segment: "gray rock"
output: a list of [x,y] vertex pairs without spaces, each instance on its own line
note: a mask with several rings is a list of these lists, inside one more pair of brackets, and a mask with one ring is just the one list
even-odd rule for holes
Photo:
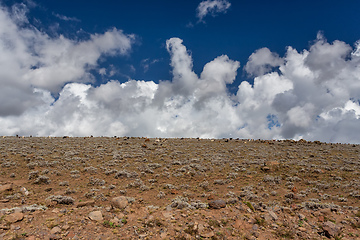
[[52,228],[50,232],[52,234],[54,234],[61,233],[61,229],[57,226],[53,228]]
[[209,208],[214,209],[218,209],[227,207],[226,206],[226,202],[223,200],[212,200],[214,201],[210,201],[209,204]]
[[259,228],[260,227],[256,224],[255,223],[252,227],[252,230],[257,231]]
[[101,212],[102,211],[94,211],[89,213],[89,218],[94,221],[98,221],[99,222],[103,220],[103,216]]
[[118,196],[120,197],[116,197],[111,200],[111,203],[112,207],[122,209],[126,208],[128,205],[129,204],[127,198],[124,196]]
[[89,200],[91,201],[86,201],[77,203],[76,207],[78,208],[86,206],[90,206],[94,205],[95,201],[93,200]]
[[272,219],[272,220],[277,221],[278,217],[277,216],[273,211],[269,210],[268,212],[270,216]]
[[56,202],[58,204],[63,204],[68,205],[73,204],[75,200],[71,197],[59,195],[51,195],[51,196],[46,199],[46,200]]
[[341,227],[333,223],[333,222],[328,221],[324,223],[323,222],[322,228],[324,231],[326,236],[330,238],[330,237],[334,237],[339,235],[341,231]]

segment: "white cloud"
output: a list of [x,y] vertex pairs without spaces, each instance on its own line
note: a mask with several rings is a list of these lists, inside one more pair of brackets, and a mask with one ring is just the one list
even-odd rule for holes
[[[8,11],[0,8],[0,127],[0,135],[34,135],[109,136],[198,137],[284,138],[360,143],[359,131],[360,127],[360,46],[358,42],[353,47],[341,41],[328,42],[320,34],[309,49],[300,51],[288,46],[286,54],[281,57],[266,48],[259,49],[252,54],[244,68],[255,79],[253,84],[243,81],[234,95],[228,91],[227,84],[233,84],[241,64],[222,55],[207,63],[199,75],[194,72],[192,56],[180,38],[171,38],[166,41],[167,50],[170,56],[173,78],[168,81],[161,81],[157,83],[151,81],[129,80],[124,84],[114,79],[96,87],[91,84],[94,79],[89,70],[96,70],[99,74],[109,76],[116,67],[111,65],[100,68],[96,65],[100,57],[129,54],[135,36],[125,34],[120,30],[112,29],[102,34],[93,34],[88,41],[75,41],[62,36],[51,37],[34,28],[19,27],[20,22],[14,19]],[[154,61],[146,60],[149,64]]]
[[249,57],[249,61],[247,63],[244,68],[247,73],[252,76],[259,76],[269,72],[275,67],[279,66],[283,63],[283,59],[279,57],[276,53],[272,53],[268,48],[262,48],[257,50]]
[[209,14],[211,14],[213,16],[214,16],[219,13],[226,13],[229,8],[230,8],[231,4],[228,0],[207,0],[200,2],[200,3],[197,8],[197,17],[199,20],[199,22],[203,22],[204,21],[203,19]]
[[61,20],[66,21],[71,21],[80,22],[80,20],[78,18],[74,17],[67,17],[67,16],[55,13],[53,13],[54,16]]
[[129,52],[134,41],[134,36],[125,34],[120,30],[114,28],[109,30],[103,34],[95,34],[91,35],[89,40],[83,41],[77,41],[66,38],[61,35],[56,38],[52,38],[45,33],[40,31],[33,27],[25,27],[22,23],[27,22],[26,15],[27,10],[25,5],[22,4],[18,5],[14,5],[10,13],[1,7],[0,12],[0,78],[1,84],[0,95],[2,99],[8,99],[0,104],[0,115],[15,115],[20,114],[30,107],[36,106],[39,101],[38,94],[33,91],[34,88],[39,88],[50,91],[56,95],[67,82],[91,82],[95,79],[88,71],[96,68],[100,57],[106,55],[125,55]]
[[20,24],[28,23],[28,20],[26,15],[28,12],[29,11],[27,7],[24,3],[17,3],[12,6],[12,10],[11,14],[13,19],[16,23],[22,25]]

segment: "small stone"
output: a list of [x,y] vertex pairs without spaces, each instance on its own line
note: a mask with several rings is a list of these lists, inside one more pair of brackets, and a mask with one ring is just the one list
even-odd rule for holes
[[292,210],[288,207],[283,207],[283,209],[282,209],[284,213],[291,214],[292,212]]
[[126,208],[128,205],[128,201],[126,197],[124,196],[118,196],[120,197],[116,197],[111,200],[111,203],[112,207],[122,209]]
[[22,228],[19,226],[11,225],[10,228],[12,230],[18,230]]
[[171,189],[170,193],[174,195],[178,194],[179,192],[179,191],[175,189]]
[[98,222],[103,220],[103,216],[101,212],[102,211],[94,211],[89,213],[89,218],[94,221],[98,221]]
[[209,204],[209,208],[214,209],[218,209],[227,207],[226,206],[226,202],[223,200],[212,200],[214,201],[210,201]]
[[57,203],[57,202],[53,200],[49,199],[46,199],[45,202],[46,206],[49,207],[53,207],[58,204]]
[[29,192],[26,188],[22,187],[21,186],[20,191],[26,196],[30,194]]
[[62,226],[62,230],[66,231],[70,229],[70,226],[66,224],[67,225]]
[[89,200],[91,201],[78,202],[76,205],[77,208],[86,206],[90,206],[94,205],[95,201],[93,200]]
[[6,218],[7,221],[11,223],[13,223],[23,220],[24,216],[22,213],[15,213],[8,215]]
[[252,227],[252,230],[257,231],[259,228],[260,227],[256,224],[255,223]]
[[270,216],[272,219],[272,220],[277,221],[278,217],[277,216],[273,211],[269,210],[268,212]]
[[61,232],[61,229],[60,228],[56,226],[57,227],[52,228],[50,232],[52,234],[56,234]]
[[322,229],[324,230],[325,234],[328,238],[338,236],[340,234],[341,228],[342,227],[338,226],[332,222],[328,221],[322,224]]
[[214,195],[210,194],[207,198],[207,200],[211,200],[215,199]]
[[55,235],[56,234],[50,234],[48,237],[49,240],[55,240],[62,239],[60,237]]
[[211,238],[215,235],[213,231],[207,232],[203,231],[205,232],[201,232],[200,235],[201,237],[206,238]]
[[303,227],[300,227],[297,229],[303,232],[306,232],[307,230],[307,229]]
[[270,214],[265,214],[264,216],[264,220],[267,222],[272,221],[270,220],[274,220],[273,219]]
[[320,212],[321,213],[327,216],[331,215],[332,213],[330,208],[324,208],[326,209],[321,209]]
[[7,184],[0,186],[0,193],[7,191],[11,191],[13,187],[13,186],[12,182],[11,184]]
[[270,171],[270,167],[266,166],[262,166],[261,169],[262,171],[266,172]]

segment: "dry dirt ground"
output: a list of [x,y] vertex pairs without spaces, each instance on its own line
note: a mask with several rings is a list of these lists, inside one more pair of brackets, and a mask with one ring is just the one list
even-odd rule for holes
[[0,143],[0,239],[345,239],[360,239],[360,162],[359,157],[360,145],[342,144],[327,144],[318,142],[294,141],[270,141],[235,139],[157,139],[119,137],[84,138],[60,137],[56,138],[34,137],[2,137]]

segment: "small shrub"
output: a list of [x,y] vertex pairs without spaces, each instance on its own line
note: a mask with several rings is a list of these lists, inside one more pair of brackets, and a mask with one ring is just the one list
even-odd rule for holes
[[43,184],[41,183],[45,184],[49,184],[51,182],[49,178],[49,177],[41,175],[34,181],[34,184]]
[[57,195],[53,195],[47,198],[48,199],[52,200],[50,201],[55,201],[59,204],[63,204],[68,205],[73,204],[75,200],[72,198],[67,196]]
[[255,211],[255,209],[251,203],[247,201],[248,202],[244,202],[254,213]]

